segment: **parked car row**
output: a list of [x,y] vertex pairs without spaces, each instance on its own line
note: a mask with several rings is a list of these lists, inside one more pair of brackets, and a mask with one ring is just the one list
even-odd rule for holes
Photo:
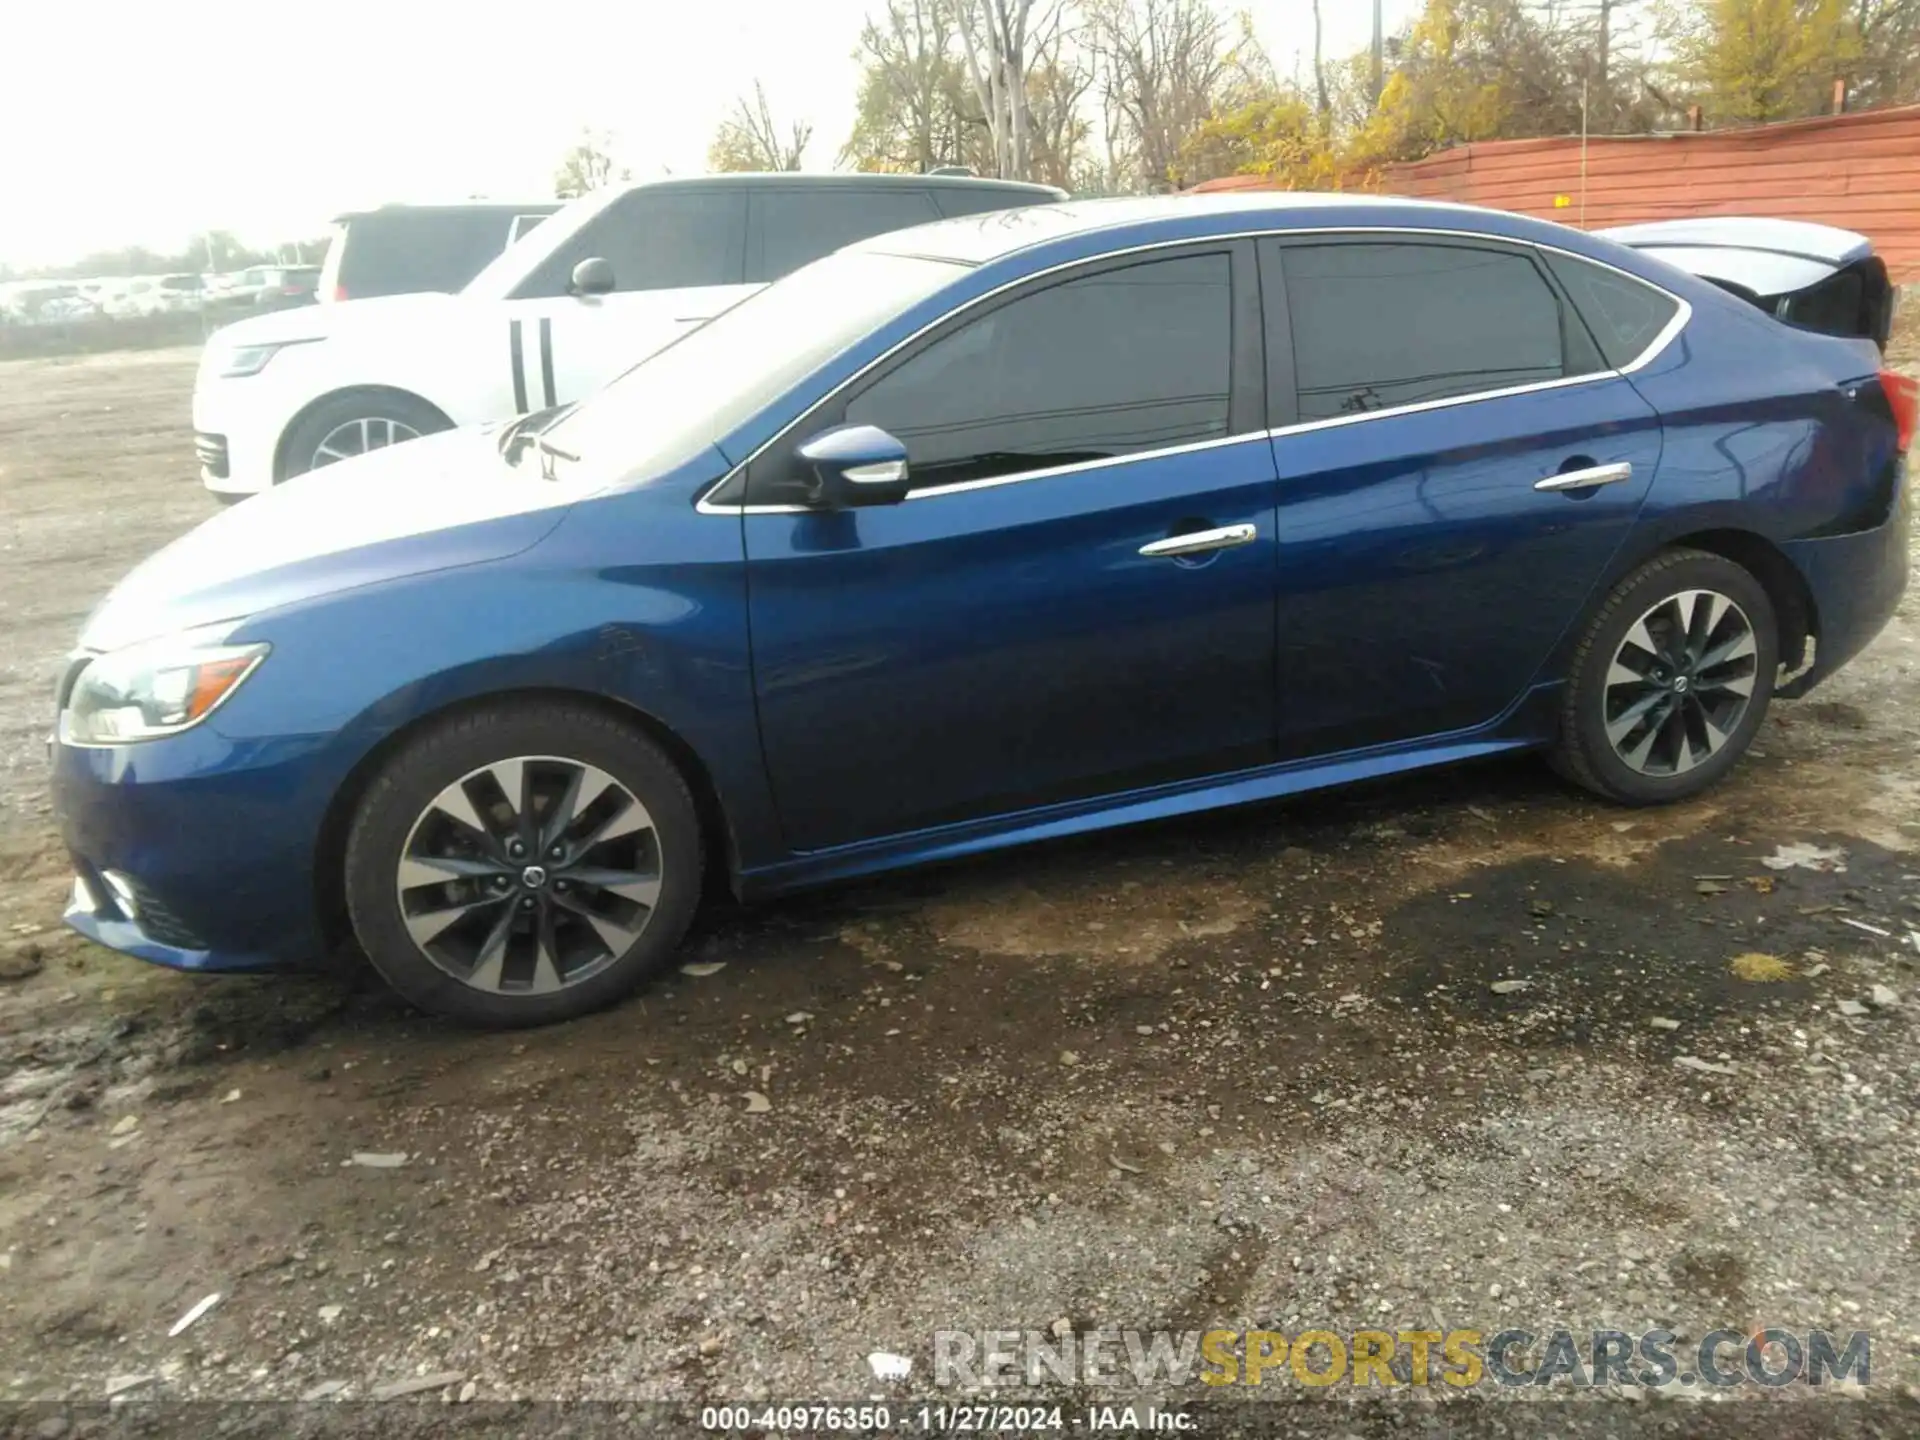
[[214,312],[261,312],[313,303],[318,299],[320,267],[307,265],[258,266],[227,274],[208,277],[205,293],[205,309]]
[[56,281],[20,281],[0,286],[0,323],[23,325],[66,324],[97,319],[120,320],[181,313],[255,313],[313,301],[320,267],[310,266],[258,267],[229,275],[205,275],[193,272]]
[[0,283],[0,324],[35,325],[189,312],[204,313],[214,324],[310,304],[411,293],[459,291],[496,257],[560,207],[559,201],[475,202],[439,205],[392,205],[340,214],[331,223],[328,248],[322,265],[280,264],[253,266],[234,271]]
[[1496,754],[1538,749],[1570,780],[1626,806],[1691,797],[1738,763],[1775,698],[1805,694],[1873,639],[1906,587],[1917,388],[1882,361],[1892,291],[1859,237],[1751,221],[1600,235],[1467,207],[1344,196],[1234,196],[1091,202],[929,177],[728,177],[623,187],[558,210],[454,294],[350,301],[236,323],[210,344],[194,397],[206,484],[224,495],[269,490],[149,559],[92,614],[59,686],[54,788],[76,873],[68,923],[104,944],[188,970],[287,966],[354,938],[393,987],[423,1007],[481,1025],[541,1024],[606,1005],[670,963],[714,866],[741,897]]

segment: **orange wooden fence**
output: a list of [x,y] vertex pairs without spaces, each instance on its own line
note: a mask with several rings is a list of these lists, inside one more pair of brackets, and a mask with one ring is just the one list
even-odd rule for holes
[[[1594,229],[1642,221],[1686,216],[1753,215],[1810,220],[1868,235],[1898,282],[1920,281],[1920,105],[1740,129],[1650,136],[1592,138],[1584,148],[1578,137],[1502,141],[1465,145],[1386,170],[1377,188],[1390,193],[1491,206]],[[1201,189],[1254,188],[1245,177],[1231,177]]]

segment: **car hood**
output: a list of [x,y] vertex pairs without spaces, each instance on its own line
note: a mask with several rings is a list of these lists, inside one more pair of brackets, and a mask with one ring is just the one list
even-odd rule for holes
[[240,319],[219,328],[209,339],[208,350],[323,338],[369,330],[433,325],[434,319],[465,303],[458,296],[441,293],[418,293],[295,307]]
[[151,556],[116,586],[90,617],[80,638],[83,648],[105,651],[166,633],[257,614],[331,593],[432,571],[504,558],[532,546],[552,530],[579,493],[542,481],[531,461],[512,469],[498,455],[493,429],[467,429],[421,439],[304,474],[225,511]]

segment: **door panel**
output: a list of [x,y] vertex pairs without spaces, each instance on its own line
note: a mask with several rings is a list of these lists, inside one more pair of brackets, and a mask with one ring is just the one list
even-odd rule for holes
[[[1091,266],[973,311],[816,413],[750,467],[745,525],[755,679],[766,760],[789,844],[807,850],[1264,762],[1274,753],[1274,472],[1261,392],[1258,289],[1250,246]],[[842,420],[886,428],[905,444],[917,492],[902,504],[829,512],[765,513],[803,493],[791,455],[808,437]]]
[[[1280,436],[1273,441],[1280,482],[1279,671],[1282,751],[1293,756],[1340,750],[1466,728],[1492,720],[1518,699],[1567,626],[1575,621],[1641,508],[1660,457],[1659,418],[1625,379],[1606,377],[1559,388]],[[1562,470],[1631,464],[1631,479],[1579,491],[1538,491],[1536,483]]]
[[[790,844],[813,849],[950,821],[1263,762],[1273,755],[1273,493],[1271,452],[1263,436],[1226,445],[863,510],[745,517],[754,659],[765,754]],[[1182,531],[1252,525],[1255,541],[1192,557],[1150,558],[1139,551]]]
[[638,362],[761,288],[747,284],[505,301],[501,304],[506,342],[501,346],[502,380],[516,383],[513,414],[585,398]]
[[[1661,455],[1660,419],[1628,381],[1609,371],[1592,337],[1532,255],[1513,247],[1399,237],[1265,244],[1260,255],[1273,375],[1289,389],[1299,423],[1273,436],[1279,487],[1279,751],[1291,759],[1467,729],[1496,719],[1520,698],[1566,628],[1576,620],[1640,510]],[[1570,488],[1561,478],[1577,471],[1592,483]]]

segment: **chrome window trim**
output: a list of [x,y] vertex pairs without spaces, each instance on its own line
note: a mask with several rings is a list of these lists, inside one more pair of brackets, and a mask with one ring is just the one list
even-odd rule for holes
[[[1410,236],[1483,242],[1563,255],[1572,260],[1609,270],[1668,298],[1677,308],[1673,317],[1634,360],[1624,367],[1311,421],[1175,446],[952,484],[908,493],[909,501],[1007,485],[1228,445],[1256,438],[1276,439],[1374,420],[1630,376],[1656,361],[1691,322],[1692,303],[1662,286],[1615,265],[1549,243],[1482,232],[1430,227],[1350,225],[1250,230],[1153,242],[1095,256],[1084,256],[1009,280],[927,323],[860,368],[807,411],[838,396],[932,330],[1007,291],[1076,267],[1163,250],[1253,240],[1335,235],[1374,237]],[[702,492],[694,507],[699,514],[734,516],[812,513],[813,507],[794,505],[711,504],[708,497],[729,483],[769,449],[783,440],[805,418],[803,412]]]
[[1339,428],[1376,419],[1424,412],[1484,401],[1578,386],[1604,380],[1619,379],[1624,372],[1608,369],[1575,376],[1517,385],[1354,413],[1298,422],[1268,431],[1268,438],[1277,439],[1334,428]]
[[1008,484],[1108,468],[1121,463],[1160,458],[1220,448],[1267,438],[1267,431],[1248,431],[1226,436],[1149,450],[1133,451],[1118,455],[967,481],[961,481],[909,493],[905,500],[912,501],[997,487]]

